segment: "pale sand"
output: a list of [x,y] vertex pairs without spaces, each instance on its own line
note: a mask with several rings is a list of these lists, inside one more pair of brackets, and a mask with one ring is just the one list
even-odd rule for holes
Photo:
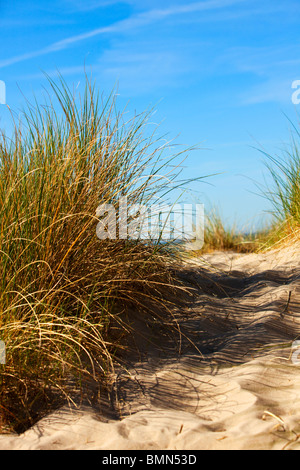
[[[216,253],[206,256],[204,260],[195,259],[188,262],[182,275],[195,288],[195,294],[188,307],[177,312],[183,331],[188,331],[200,354],[183,339],[181,354],[148,351],[145,345],[138,362],[131,361],[127,372],[120,371],[111,393],[111,405],[121,413],[121,419],[116,419],[105,410],[101,413],[88,406],[72,410],[66,406],[43,419],[22,435],[0,435],[0,449],[91,449],[114,450],[144,449],[149,450],[254,449],[300,449],[300,364],[292,361],[292,342],[300,336],[300,250],[298,245],[278,251],[262,254],[239,255],[230,253]],[[224,272],[213,272],[212,265]]]

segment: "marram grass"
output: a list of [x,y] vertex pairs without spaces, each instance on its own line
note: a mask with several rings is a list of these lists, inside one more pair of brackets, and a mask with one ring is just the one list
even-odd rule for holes
[[273,219],[273,223],[268,236],[265,242],[264,247],[268,249],[280,245],[299,241],[300,227],[300,155],[299,144],[300,132],[296,124],[294,124],[289,120],[291,127],[291,140],[289,145],[282,151],[281,155],[272,155],[262,150],[262,152],[266,158],[265,163],[271,181],[266,188],[262,190],[263,194],[271,203]]
[[281,155],[272,155],[264,151],[265,163],[270,182],[267,187],[259,187],[261,195],[270,202],[272,219],[260,230],[252,230],[245,232],[237,229],[234,225],[227,227],[216,209],[206,214],[204,244],[201,250],[192,254],[197,256],[202,253],[219,250],[230,250],[241,253],[254,252],[259,252],[280,247],[287,244],[298,243],[300,238],[300,153],[299,144],[300,132],[296,125],[291,122],[291,142],[283,151]]
[[99,240],[96,235],[96,208],[103,202],[116,204],[119,196],[127,196],[128,205],[149,203],[162,190],[168,192],[176,178],[178,167],[174,166],[174,157],[165,159],[163,142],[152,135],[148,136],[145,132],[148,117],[146,113],[125,122],[123,113],[118,112],[113,93],[106,101],[100,98],[92,84],[87,80],[84,96],[78,101],[62,79],[58,84],[49,79],[51,97],[43,106],[36,103],[26,107],[22,123],[17,124],[12,138],[2,135],[0,143],[0,235],[1,284],[0,293],[0,338],[6,345],[6,365],[0,365],[0,431],[12,430],[22,431],[32,424],[53,406],[84,392],[83,383],[88,376],[96,382],[104,382],[108,373],[113,371],[115,354],[119,346],[118,339],[128,328],[121,316],[128,306],[138,309],[141,315],[154,315],[160,311],[164,323],[173,322],[168,316],[168,304],[166,293],[175,285],[169,269],[170,259],[166,248],[154,242],[146,243],[134,240]]

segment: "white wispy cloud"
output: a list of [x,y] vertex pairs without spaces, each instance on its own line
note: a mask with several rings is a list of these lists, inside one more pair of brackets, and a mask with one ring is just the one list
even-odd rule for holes
[[82,11],[90,11],[109,6],[113,5],[117,3],[120,3],[120,0],[69,0],[65,0],[59,3],[65,3],[69,11],[75,11],[73,10]]
[[300,44],[295,43],[287,45],[251,46],[228,48],[223,55],[219,56],[216,60],[217,70],[222,70],[222,74],[235,74],[236,78],[240,76],[240,84],[243,84],[243,92],[237,91],[236,98],[236,102],[238,106],[271,102],[286,104],[291,102],[291,97],[292,93],[291,88],[292,81],[298,78],[297,72],[300,64],[299,54],[300,50]]
[[[160,0],[64,0],[60,0],[60,4],[62,3],[66,5],[69,11],[90,11],[122,3],[127,4],[131,6],[136,10],[142,11],[151,8],[152,10],[157,9],[161,9],[162,2],[164,5],[164,9],[170,9],[175,10],[178,6],[179,8],[184,7],[183,0],[164,0],[164,3]],[[201,3],[200,9],[207,8],[206,4],[215,3],[210,0],[203,0],[200,2],[194,2],[195,5],[200,5]],[[225,0],[223,2],[219,1],[217,3],[222,3],[226,5],[227,1]]]
[[[122,78],[122,85],[120,85],[120,91],[123,96],[131,96],[134,92],[135,96],[151,91],[161,89],[165,87],[169,89],[177,85],[180,80],[188,80],[187,74],[189,69],[189,64],[184,63],[184,68],[182,54],[167,49],[159,51],[147,50],[147,44],[143,43],[138,49],[133,51],[128,42],[123,46],[118,46],[112,49],[106,51],[95,61],[84,68],[83,66],[78,66],[60,67],[59,71],[56,69],[46,70],[48,76],[55,79],[59,74],[64,77],[71,76],[76,76],[80,79],[83,78],[84,70],[102,83],[103,87],[112,83],[118,83]],[[38,73],[29,74],[18,76],[18,80],[41,80],[45,78],[43,71]]]
[[75,44],[97,36],[123,32],[148,25],[161,20],[174,16],[194,13],[199,12],[205,12],[219,9],[223,9],[247,1],[245,0],[207,0],[204,1],[178,5],[163,9],[154,9],[144,12],[136,14],[127,19],[119,21],[111,25],[105,27],[97,28],[82,34],[72,36],[53,43],[46,47],[2,60],[0,63],[0,68],[2,68],[24,61],[40,56],[63,50]]
[[299,56],[300,48],[300,43],[295,43],[295,44],[284,46],[276,45],[268,46],[236,47],[228,49],[219,60],[219,65],[227,66],[231,71],[234,70],[239,73],[251,73],[258,76],[264,76],[269,77],[281,75],[286,75],[288,69],[293,70],[300,62]]
[[277,78],[272,78],[261,83],[255,86],[249,88],[240,98],[240,104],[245,105],[260,104],[262,103],[275,102],[283,104],[292,103],[292,80],[287,78],[283,79],[282,78],[276,79]]

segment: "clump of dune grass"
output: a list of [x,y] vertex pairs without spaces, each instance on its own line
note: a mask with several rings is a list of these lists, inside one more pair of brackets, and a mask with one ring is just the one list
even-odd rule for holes
[[100,203],[114,204],[118,209],[118,198],[126,195],[129,208],[136,204],[149,204],[160,191],[169,192],[178,172],[173,156],[166,158],[164,152],[166,148],[161,139],[145,132],[148,116],[147,112],[126,121],[124,113],[117,110],[115,95],[111,94],[106,100],[100,97],[92,83],[87,79],[84,95],[77,99],[62,79],[57,83],[49,79],[50,91],[44,105],[28,104],[21,122],[16,123],[13,138],[2,134],[0,145],[0,255],[1,261],[0,316],[0,338],[6,345],[6,364],[0,366],[0,431],[10,430],[23,431],[51,408],[84,393],[83,385],[87,377],[96,382],[105,382],[105,378],[113,370],[115,357],[121,344],[118,339],[129,330],[125,323],[121,314],[130,306],[167,326],[172,324],[167,294],[171,290],[174,294],[175,282],[169,270],[171,260],[167,246],[151,241],[120,239],[99,239],[96,235],[97,218],[96,210]]
[[231,250],[240,253],[258,252],[271,249],[288,243],[299,242],[300,234],[300,158],[299,143],[300,133],[298,128],[290,121],[292,131],[290,144],[282,151],[281,155],[272,155],[264,151],[260,150],[265,155],[265,163],[271,182],[268,186],[264,188],[260,187],[261,194],[270,201],[272,208],[271,212],[272,220],[266,226],[259,230],[247,230],[247,232],[236,229],[234,225],[227,227],[216,209],[206,216],[204,240],[204,245],[200,251],[201,253],[219,250]]
[[271,202],[272,208],[273,221],[272,228],[269,232],[269,236],[265,241],[266,248],[293,240],[299,240],[300,230],[300,158],[299,143],[300,133],[298,128],[289,120],[291,127],[291,141],[288,147],[285,148],[280,155],[272,155],[262,150],[262,152],[266,158],[265,163],[266,167],[271,178],[271,182],[266,189],[265,187],[262,191],[265,197]]
[[239,253],[245,253],[256,252],[260,246],[264,231],[244,230],[238,229],[235,224],[227,225],[226,224],[217,209],[214,209],[205,215],[204,238],[204,242],[202,248],[194,252],[195,255],[217,251],[233,251]]

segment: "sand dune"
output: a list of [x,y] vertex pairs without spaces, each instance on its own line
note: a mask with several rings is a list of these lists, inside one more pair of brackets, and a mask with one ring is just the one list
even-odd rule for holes
[[[177,319],[190,341],[183,338],[180,352],[171,349],[150,348],[144,343],[139,357],[128,359],[127,370],[118,370],[111,392],[110,401],[103,413],[87,406],[77,409],[64,407],[45,418],[21,435],[0,435],[0,449],[95,449],[112,450],[139,449],[156,450],[241,449],[300,449],[300,356],[297,364],[297,348],[292,348],[293,342],[300,338],[300,252],[299,245],[263,254],[240,255],[232,253],[216,253],[187,262],[180,276],[194,289],[193,297],[184,308],[178,308]],[[113,416],[117,412],[120,418]]]

